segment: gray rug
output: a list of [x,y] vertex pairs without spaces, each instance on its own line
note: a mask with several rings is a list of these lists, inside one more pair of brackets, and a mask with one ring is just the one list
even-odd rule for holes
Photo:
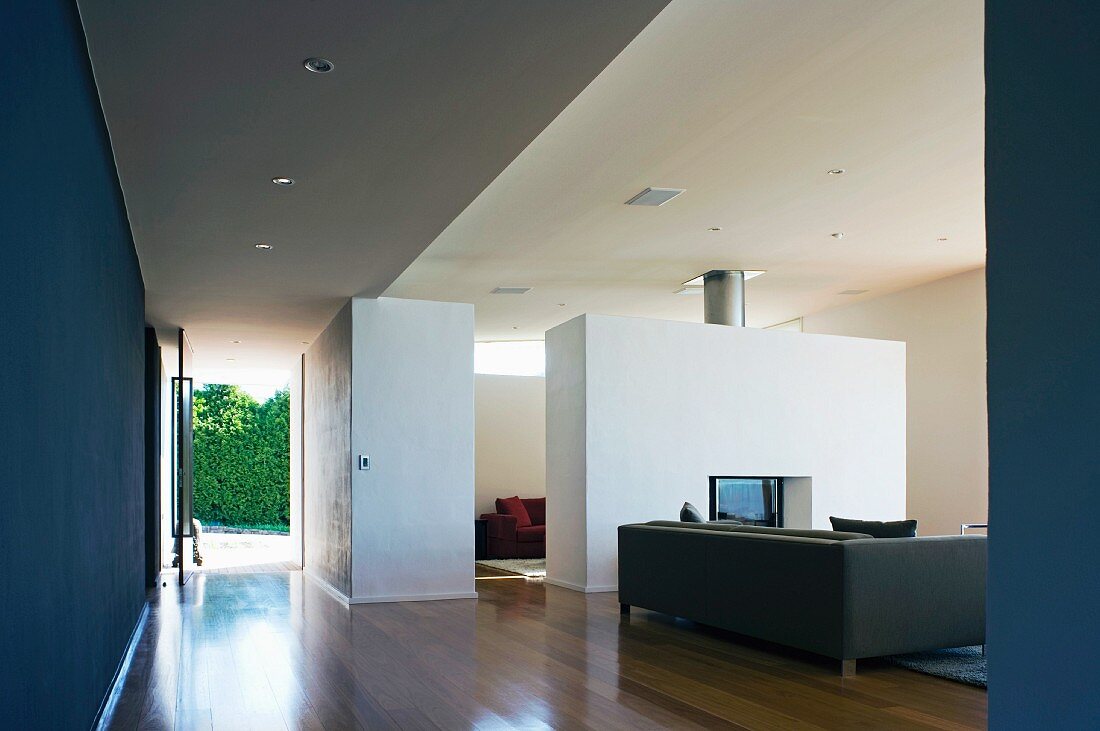
[[531,578],[546,577],[546,558],[525,558],[523,559],[496,559],[475,561],[480,565],[521,575]]
[[980,687],[987,687],[986,659],[981,646],[971,646],[893,656],[886,658],[891,663],[914,671]]

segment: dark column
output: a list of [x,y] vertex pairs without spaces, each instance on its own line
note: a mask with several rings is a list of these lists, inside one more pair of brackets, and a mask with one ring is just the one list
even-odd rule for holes
[[989,446],[990,468],[988,620],[989,726],[996,729],[1093,728],[1100,717],[1100,631],[1095,620],[1100,603],[1100,572],[1094,562],[1100,551],[1100,341],[1097,330],[1100,319],[1100,199],[1097,84],[1100,3],[1084,0],[1049,3],[998,0],[986,3],[986,170]]
[[161,428],[161,351],[154,328],[146,327],[145,332],[145,427],[144,431],[145,463],[145,553],[146,563],[145,582],[147,587],[156,586],[162,562],[160,547],[160,516],[161,476],[160,466]]

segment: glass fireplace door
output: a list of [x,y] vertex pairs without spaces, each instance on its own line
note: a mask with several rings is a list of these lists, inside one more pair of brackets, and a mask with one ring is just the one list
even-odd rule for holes
[[711,495],[710,504],[710,519],[737,521],[746,525],[778,527],[782,527],[782,478],[774,477],[753,477],[717,476],[710,478]]

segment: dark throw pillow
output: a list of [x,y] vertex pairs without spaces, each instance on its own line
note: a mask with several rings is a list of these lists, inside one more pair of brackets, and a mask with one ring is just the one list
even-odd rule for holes
[[915,537],[917,529],[917,520],[892,521],[888,522],[859,520],[829,517],[834,531],[843,532],[861,533],[869,535],[875,538],[894,538]]
[[497,508],[499,513],[513,516],[517,518],[517,528],[531,527],[532,523],[529,513],[522,501],[517,495],[511,498],[497,499]]
[[696,507],[689,502],[685,502],[680,512],[680,522],[706,523],[706,520]]

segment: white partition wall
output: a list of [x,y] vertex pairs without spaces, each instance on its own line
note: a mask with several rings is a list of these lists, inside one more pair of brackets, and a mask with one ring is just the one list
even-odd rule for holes
[[[475,597],[473,515],[474,505],[474,435],[473,310],[472,305],[384,298],[352,300],[352,397],[351,422],[352,500],[352,603]],[[370,470],[359,469],[359,455],[370,456]]]
[[581,316],[548,331],[546,335],[546,469],[547,581],[570,588],[583,590],[587,587],[588,541],[587,503],[586,370],[586,317]]
[[617,587],[617,525],[676,517],[684,500],[707,511],[710,475],[791,477],[787,526],[829,528],[829,515],[890,521],[905,518],[905,348],[904,343],[645,319],[584,315],[547,332],[547,520],[548,582],[583,591],[610,591]]
[[[385,298],[371,299],[353,298],[306,352],[300,372],[301,412],[293,411],[292,418],[301,420],[302,449],[298,457],[302,466],[305,573],[342,601],[356,603],[476,597],[473,572],[474,440],[473,313],[472,305]],[[369,457],[369,469],[360,469],[360,455]]]
[[918,519],[924,535],[957,533],[961,523],[987,522],[989,472],[986,391],[986,305],[985,272],[983,268],[868,300],[803,317],[804,332],[902,340],[907,343],[907,454],[908,458],[907,499],[908,517]]

